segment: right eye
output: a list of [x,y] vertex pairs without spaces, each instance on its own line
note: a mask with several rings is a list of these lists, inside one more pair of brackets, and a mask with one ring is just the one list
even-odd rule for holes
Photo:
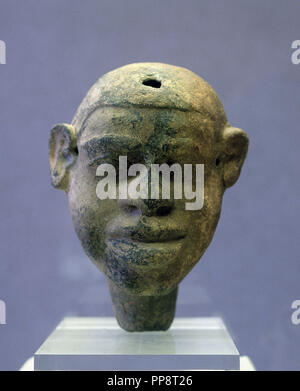
[[103,156],[96,157],[90,160],[88,164],[88,166],[94,167],[98,167],[101,164],[109,164],[113,165],[117,170],[118,168],[118,163],[119,165],[118,159],[115,159],[114,157],[102,155]]
[[98,157],[100,158],[96,158],[88,162],[88,166],[95,168],[99,166],[99,165],[104,163],[103,157]]
[[101,157],[93,159],[94,160],[89,163],[88,162],[88,166],[92,168],[95,174],[96,174],[97,169],[100,165],[104,164],[108,164],[114,167],[116,175],[117,180],[118,182],[119,174],[119,164],[118,160],[114,159],[111,157]]

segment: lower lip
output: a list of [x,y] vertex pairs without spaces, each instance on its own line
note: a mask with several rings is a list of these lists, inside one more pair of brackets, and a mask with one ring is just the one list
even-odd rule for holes
[[136,243],[147,244],[157,244],[172,243],[176,243],[182,241],[185,237],[185,235],[182,235],[174,238],[174,237],[169,239],[167,238],[163,240],[157,240],[149,238],[148,240],[139,239],[129,236],[115,232],[107,232],[108,239],[111,240],[123,241]]
[[179,255],[182,250],[184,242],[184,238],[161,242],[144,242],[127,238],[122,238],[112,238],[108,239],[107,246],[108,253],[110,258],[114,258],[121,263],[127,262],[133,267],[139,269],[140,267],[147,268],[160,268],[169,264],[171,264],[177,260]]
[[110,238],[110,240],[114,241],[128,244],[132,244],[145,247],[145,248],[154,247],[158,248],[161,247],[167,247],[174,246],[178,245],[182,243],[185,237],[181,237],[177,239],[173,239],[162,241],[145,241],[124,237],[123,238],[119,237],[120,238]]

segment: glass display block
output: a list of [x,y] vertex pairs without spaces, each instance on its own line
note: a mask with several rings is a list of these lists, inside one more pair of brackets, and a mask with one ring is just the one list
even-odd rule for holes
[[34,364],[35,370],[195,370],[204,369],[227,370],[239,370],[240,357],[237,349],[221,318],[213,317],[176,318],[168,331],[134,332],[127,332],[119,327],[115,318],[92,317],[67,317],[62,321],[34,355]]

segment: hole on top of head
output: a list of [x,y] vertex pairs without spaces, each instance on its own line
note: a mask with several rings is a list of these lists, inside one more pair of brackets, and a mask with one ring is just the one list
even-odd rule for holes
[[215,162],[215,165],[218,166],[220,165],[220,158],[217,158]]
[[146,79],[143,81],[143,85],[155,88],[160,88],[161,86],[161,82],[155,79]]

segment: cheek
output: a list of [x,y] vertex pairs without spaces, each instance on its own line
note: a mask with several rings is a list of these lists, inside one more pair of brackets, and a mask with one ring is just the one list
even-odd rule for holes
[[210,192],[206,191],[206,194],[203,208],[199,211],[187,212],[185,213],[190,213],[189,219],[191,228],[184,249],[184,255],[181,262],[181,274],[182,278],[191,270],[200,259],[209,245],[212,239],[219,219],[221,207],[222,197],[221,193]]
[[68,195],[69,207],[71,214],[74,227],[81,244],[89,258],[96,263],[101,270],[102,265],[100,264],[105,250],[105,232],[107,224],[116,212],[117,209],[116,200],[99,200],[96,194],[96,186],[99,179],[84,170],[80,171],[78,168],[72,178]]
[[207,180],[206,183],[204,195],[204,204],[201,210],[191,212],[190,221],[193,228],[190,232],[190,240],[194,243],[193,247],[199,249],[199,253],[203,253],[210,243],[214,234],[217,225],[219,220],[221,209],[223,192],[221,186],[215,186],[214,181]]

